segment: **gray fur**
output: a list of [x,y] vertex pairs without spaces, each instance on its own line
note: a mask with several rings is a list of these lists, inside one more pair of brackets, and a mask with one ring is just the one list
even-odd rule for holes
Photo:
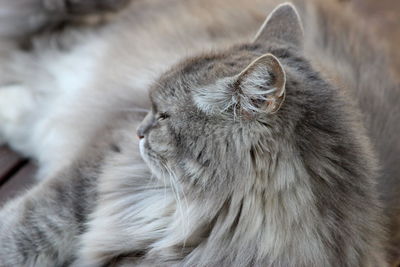
[[[275,8],[267,18],[264,23],[259,32],[256,34],[255,41],[263,40],[268,39],[275,39],[275,41],[281,41],[287,44],[292,44],[295,46],[302,46],[303,42],[303,28],[300,19],[299,15],[295,7],[290,3],[284,3]],[[270,27],[264,27],[269,23]]]
[[[142,154],[154,173],[173,172],[182,191],[180,198],[186,197],[188,203],[207,200],[219,212],[202,217],[202,226],[211,228],[206,240],[183,259],[184,264],[203,266],[354,266],[376,265],[380,261],[374,253],[381,245],[380,209],[374,185],[376,174],[375,160],[371,155],[367,139],[349,111],[346,103],[331,86],[318,75],[301,55],[301,51],[270,42],[260,42],[237,46],[221,54],[209,54],[186,62],[172,70],[159,80],[151,94],[153,109],[145,123],[139,130],[143,144]],[[232,108],[213,113],[201,111],[193,102],[193,94],[199,86],[211,90],[221,90],[220,86],[210,86],[217,80],[231,77],[240,72],[256,58],[270,52],[279,59],[286,73],[286,98],[280,110],[273,114],[259,112],[250,118],[244,115],[237,119]],[[238,59],[235,68],[228,65],[231,56]],[[230,83],[228,91],[243,90]],[[357,223],[358,218],[370,218],[362,223]],[[187,237],[197,234],[195,227]],[[205,213],[200,205],[196,212]],[[174,258],[184,257],[178,253]],[[168,118],[159,117],[166,113]]]
[[[150,93],[152,108],[138,128],[139,142],[132,136],[141,116],[127,118],[119,114],[109,117],[111,122],[98,130],[98,137],[92,139],[92,145],[63,171],[5,206],[0,212],[0,262],[5,266],[225,266],[385,266],[385,220],[376,185],[378,180],[378,163],[367,134],[376,119],[364,120],[367,132],[361,122],[358,105],[365,114],[371,111],[362,103],[354,103],[343,90],[350,94],[358,93],[358,76],[352,73],[348,88],[340,88],[337,83],[326,77],[333,68],[344,77],[339,66],[347,66],[356,73],[366,62],[353,62],[348,54],[334,62],[325,59],[324,72],[319,74],[315,56],[308,49],[315,46],[317,51],[331,60],[337,39],[331,40],[332,46],[320,46],[318,36],[312,29],[321,18],[301,4],[303,12],[311,15],[306,18],[305,38],[296,12],[291,5],[283,5],[275,11],[259,32],[255,40],[191,57],[170,68],[153,84]],[[363,78],[365,97],[372,101],[370,89]]]

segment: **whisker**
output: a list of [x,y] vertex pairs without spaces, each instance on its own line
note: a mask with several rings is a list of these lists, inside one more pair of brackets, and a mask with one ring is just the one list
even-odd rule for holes
[[187,201],[186,197],[183,192],[183,190],[179,190],[179,185],[177,182],[176,176],[172,169],[165,164],[162,165],[166,168],[166,169],[169,175],[171,187],[172,187],[177,203],[179,213],[180,213],[182,219],[183,227],[184,247],[185,245],[186,239],[187,233],[188,235],[188,230],[185,213],[183,207],[181,196],[179,191],[181,191],[184,197],[184,201],[186,205],[186,209],[188,209]]

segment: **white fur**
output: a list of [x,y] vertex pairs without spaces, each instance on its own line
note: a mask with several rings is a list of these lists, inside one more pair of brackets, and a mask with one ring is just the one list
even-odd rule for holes
[[[203,111],[207,113],[222,113],[232,108],[236,117],[237,107],[240,103],[240,110],[250,114],[260,112],[266,112],[270,111],[254,104],[257,103],[275,100],[275,95],[278,89],[273,86],[269,85],[270,79],[270,69],[266,66],[262,64],[256,64],[258,59],[256,59],[251,65],[255,64],[254,68],[249,75],[245,75],[245,79],[241,79],[242,73],[235,76],[221,79],[214,84],[208,87],[196,88],[194,95],[194,100],[197,106]],[[241,80],[240,88],[235,88],[234,85],[239,80]]]
[[0,88],[0,100],[3,104],[0,110],[0,117],[1,121],[0,132],[7,141],[16,149],[26,155],[34,157],[46,166],[42,173],[44,177],[60,168],[74,156],[86,140],[84,140],[91,125],[85,125],[79,122],[79,118],[83,113],[82,108],[86,106],[86,102],[83,96],[87,88],[94,80],[99,57],[104,50],[104,46],[101,42],[89,40],[87,44],[76,48],[70,53],[61,53],[54,51],[37,58],[32,56],[31,60],[39,60],[32,64],[38,68],[37,70],[27,69],[25,75],[31,79],[23,80],[24,76],[19,77],[21,85],[8,86]]
[[[4,86],[0,88],[0,125],[2,125],[2,128],[0,132],[0,143],[4,142],[6,137],[19,130],[18,127],[25,123],[26,115],[32,113],[35,105],[35,101],[32,95],[21,85],[10,85],[8,86]],[[17,141],[25,143],[25,140],[22,139]]]

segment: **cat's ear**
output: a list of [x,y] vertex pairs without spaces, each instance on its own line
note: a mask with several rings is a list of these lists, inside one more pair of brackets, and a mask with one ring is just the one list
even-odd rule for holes
[[194,101],[199,109],[209,114],[225,114],[229,116],[252,119],[259,114],[271,114],[277,112],[281,107],[285,98],[285,90],[286,76],[283,67],[277,58],[271,54],[265,54],[252,62],[242,71],[238,74],[232,77],[227,77],[219,80],[214,84],[209,86],[194,88]]
[[265,54],[255,60],[244,69],[240,74],[235,77],[235,90],[240,99],[238,99],[239,109],[243,115],[251,115],[255,113],[274,113],[278,111],[284,102],[286,78],[285,72],[281,64],[277,58],[271,54]]
[[296,9],[294,5],[290,3],[285,3],[278,6],[272,11],[263,24],[256,35],[254,42],[265,42],[269,40],[277,40],[292,44],[297,47],[302,47],[303,43],[303,27],[300,18]]

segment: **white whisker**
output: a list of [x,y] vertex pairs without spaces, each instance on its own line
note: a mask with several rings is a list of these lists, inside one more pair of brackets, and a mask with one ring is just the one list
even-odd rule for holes
[[[183,232],[183,238],[184,236],[183,246],[185,246],[186,239],[188,232],[188,226],[187,217],[184,211],[189,209],[188,208],[188,204],[187,199],[183,191],[180,187],[175,174],[171,168],[165,164],[163,164],[163,166],[167,172],[170,181],[171,187],[175,197],[177,204],[178,211],[180,214],[182,220],[183,228],[182,226]],[[182,204],[181,193],[183,197],[183,202]],[[184,209],[183,204],[185,205],[185,209]]]

